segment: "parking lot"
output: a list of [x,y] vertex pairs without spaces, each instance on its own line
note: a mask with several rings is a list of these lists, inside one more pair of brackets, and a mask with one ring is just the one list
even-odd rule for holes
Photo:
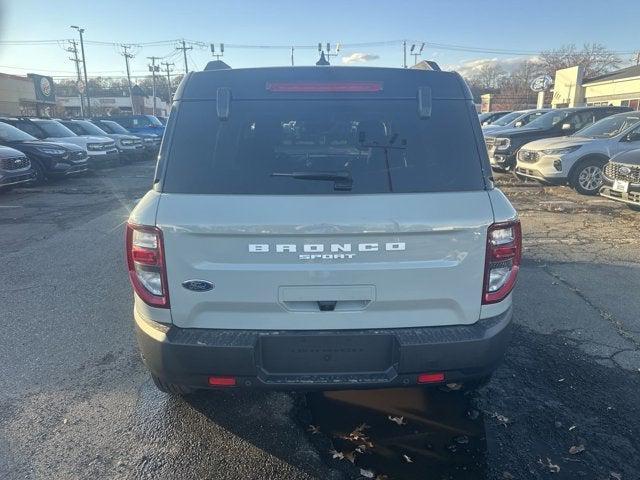
[[524,263],[516,292],[514,337],[504,362],[489,385],[472,395],[450,389],[331,392],[322,393],[238,392],[201,393],[181,400],[157,392],[138,357],[131,318],[132,297],[123,258],[123,224],[131,208],[149,187],[154,166],[150,162],[99,171],[90,175],[0,195],[0,269],[3,328],[0,345],[4,373],[0,378],[0,478],[194,478],[371,478],[502,479],[547,478],[640,479],[640,407],[636,401],[640,382],[640,323],[635,306],[640,279],[639,214],[606,199],[580,196],[566,187],[543,187],[502,175],[497,181],[520,212],[524,231]]

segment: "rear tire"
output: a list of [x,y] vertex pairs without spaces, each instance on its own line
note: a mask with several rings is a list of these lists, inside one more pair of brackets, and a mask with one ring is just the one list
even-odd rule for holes
[[150,374],[153,381],[158,390],[164,393],[175,395],[184,396],[188,395],[194,392],[193,389],[184,385],[176,384],[167,382],[163,379],[154,375],[155,374]]
[[571,175],[570,182],[571,187],[575,189],[579,194],[592,196],[598,194],[599,190],[603,183],[603,170],[606,160],[593,158],[580,162],[574,169]]

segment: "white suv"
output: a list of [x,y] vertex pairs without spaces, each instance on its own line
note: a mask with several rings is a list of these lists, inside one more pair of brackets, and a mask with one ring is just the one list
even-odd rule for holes
[[596,195],[603,183],[603,168],[611,157],[621,152],[640,148],[640,112],[626,112],[607,117],[567,137],[542,139],[526,144],[517,154],[516,175],[535,179],[546,184],[568,184],[582,194],[589,195]]
[[460,75],[449,72],[359,67],[290,67],[191,72],[178,89],[161,148],[153,187],[133,210],[127,224],[126,245],[129,273],[135,294],[134,315],[137,335],[143,358],[157,386],[164,391],[184,394],[194,389],[228,387],[325,388],[384,387],[486,380],[501,359],[509,337],[513,290],[520,263],[521,233],[516,211],[491,181],[491,171],[470,92]]

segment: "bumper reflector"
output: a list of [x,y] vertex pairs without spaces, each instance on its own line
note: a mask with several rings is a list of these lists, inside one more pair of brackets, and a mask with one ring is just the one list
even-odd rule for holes
[[422,384],[429,383],[437,383],[445,381],[445,374],[441,372],[437,373],[427,373],[419,374],[418,377],[417,382]]
[[210,386],[223,387],[229,387],[236,386],[236,378],[229,376],[210,376],[208,379],[208,383]]

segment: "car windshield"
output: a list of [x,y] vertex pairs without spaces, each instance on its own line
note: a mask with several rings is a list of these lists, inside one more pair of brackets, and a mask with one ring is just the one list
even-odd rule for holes
[[184,102],[180,107],[180,121],[175,126],[163,191],[179,193],[238,194],[332,194],[346,183],[352,183],[351,193],[462,191],[483,189],[481,162],[472,130],[457,128],[469,115],[464,101],[434,101],[431,118],[415,121],[415,101],[406,100],[350,101],[299,101],[238,101],[229,120],[218,121],[215,102]]
[[75,133],[60,123],[56,121],[51,120],[49,121],[40,121],[36,122],[37,126],[41,128],[45,132],[48,137],[58,138],[69,137],[73,137],[77,136]]
[[126,134],[130,134],[130,132],[115,121],[107,120],[101,120],[101,126],[103,126],[104,130],[110,133]]
[[512,112],[510,113],[505,115],[501,117],[495,121],[490,124],[493,126],[505,126],[512,122],[514,120],[518,118],[523,115],[523,112]]
[[529,123],[528,127],[532,128],[547,129],[552,127],[557,124],[564,119],[574,111],[570,110],[557,110],[545,113],[535,120]]
[[611,138],[615,136],[640,122],[640,113],[636,114],[632,114],[616,115],[605,118],[575,133],[573,136],[579,137],[598,138]]
[[84,131],[89,135],[102,136],[106,135],[106,132],[90,122],[85,120],[78,120],[71,123],[76,123],[81,125]]
[[1,122],[0,123],[0,140],[5,142],[22,141],[30,141],[37,140],[36,138],[21,130],[11,125]]
[[158,126],[162,127],[164,125],[154,116],[150,115],[146,115],[145,118],[149,120],[150,124],[154,126]]

